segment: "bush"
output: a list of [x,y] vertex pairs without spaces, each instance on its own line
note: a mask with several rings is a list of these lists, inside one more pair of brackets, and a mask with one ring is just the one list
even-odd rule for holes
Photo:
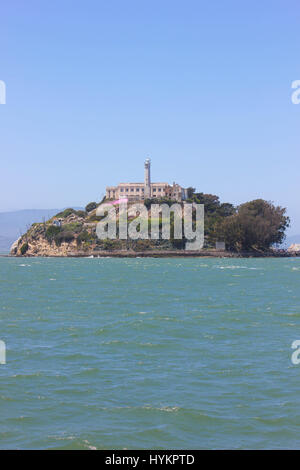
[[107,239],[103,239],[105,240],[100,240],[102,241],[102,245],[104,250],[109,250],[113,249],[115,244],[115,240]]
[[171,243],[173,248],[178,250],[186,248],[185,247],[186,240],[185,238],[181,239],[173,239],[175,238],[171,239]]
[[148,211],[150,209],[152,204],[166,204],[170,207],[174,204],[181,204],[181,203],[175,200],[170,200],[169,198],[165,197],[160,197],[156,198],[147,198],[144,200],[144,204]]
[[29,246],[27,242],[25,242],[21,247],[20,249],[21,255],[24,255],[28,250]]
[[62,244],[60,243],[66,242],[68,243],[74,240],[74,234],[75,233],[66,231],[62,231],[56,235],[54,239],[57,246],[59,246]]
[[72,222],[74,223],[65,224],[62,228],[63,231],[66,232],[70,232],[79,233],[82,229],[82,223],[76,222]]
[[51,243],[55,238],[57,235],[61,230],[61,228],[57,226],[53,225],[50,225],[47,229],[45,233],[45,236],[48,241],[49,242]]
[[90,202],[85,208],[85,209],[87,213],[92,211],[93,210],[97,208],[97,203],[95,202]]
[[148,250],[152,248],[152,244],[151,240],[145,240],[139,239],[141,240],[136,240],[134,244],[133,249],[136,251],[143,251]]
[[89,217],[88,220],[90,222],[98,222],[102,220],[105,216],[99,216],[93,215]]
[[96,235],[90,233],[85,230],[86,231],[81,232],[77,238],[76,243],[77,241],[77,245],[79,245],[84,242],[88,242],[91,243],[96,237]]
[[86,212],[83,210],[79,210],[75,213],[80,217],[81,217],[85,218],[86,216]]
[[69,208],[65,209],[65,210],[61,212],[56,215],[57,218],[65,218],[72,214],[76,214],[76,210],[72,208]]

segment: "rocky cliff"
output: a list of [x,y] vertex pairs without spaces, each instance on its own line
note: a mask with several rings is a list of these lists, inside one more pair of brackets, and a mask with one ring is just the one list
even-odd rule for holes
[[121,251],[171,250],[178,247],[178,242],[166,240],[108,240],[99,240],[96,234],[96,226],[100,219],[96,214],[96,208],[88,212],[80,210],[67,209],[45,222],[32,224],[28,231],[17,240],[11,247],[10,254],[16,256],[86,256],[99,254],[112,251],[116,252]]

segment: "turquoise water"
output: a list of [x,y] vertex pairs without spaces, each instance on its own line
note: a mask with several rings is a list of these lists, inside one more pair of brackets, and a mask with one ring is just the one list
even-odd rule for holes
[[0,448],[80,449],[187,448],[203,449],[226,448],[300,448],[299,432],[300,418],[300,367],[291,363],[291,343],[300,338],[300,259],[30,259],[0,259],[0,337],[7,345],[7,364],[0,366]]

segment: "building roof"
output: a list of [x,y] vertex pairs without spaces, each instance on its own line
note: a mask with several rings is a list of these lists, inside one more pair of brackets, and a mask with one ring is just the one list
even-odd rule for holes
[[[119,183],[118,187],[119,186],[145,186],[145,183],[135,183],[129,182],[131,183]],[[150,184],[153,185],[159,185],[164,186],[162,185],[168,186],[169,184],[165,182],[154,182]]]

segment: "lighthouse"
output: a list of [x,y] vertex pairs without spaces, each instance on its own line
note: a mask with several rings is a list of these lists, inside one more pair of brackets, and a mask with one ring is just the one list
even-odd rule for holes
[[145,198],[150,198],[151,196],[151,183],[150,170],[151,160],[148,158],[147,158],[144,163],[145,171],[144,190]]

